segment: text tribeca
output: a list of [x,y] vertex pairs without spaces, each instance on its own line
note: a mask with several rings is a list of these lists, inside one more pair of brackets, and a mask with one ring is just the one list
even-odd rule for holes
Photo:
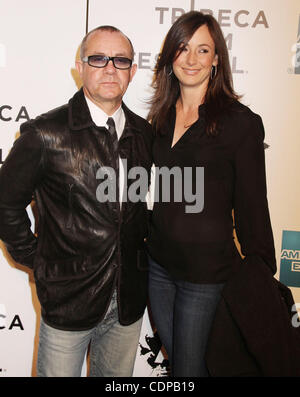
[[[234,13],[233,19],[233,23],[238,27],[243,28],[250,26],[254,28],[258,25],[262,25],[266,28],[270,28],[264,11],[260,10],[254,14],[252,14],[247,10],[239,10]],[[209,14],[214,15],[221,27],[231,27],[231,18],[232,10],[228,9],[219,9],[215,16],[213,10],[209,9],[205,9],[200,8],[197,9],[205,14]],[[160,7],[155,7],[155,11],[159,12],[159,24],[163,24],[166,20],[165,17],[171,10],[171,17],[170,21],[172,25],[181,15],[182,15],[186,12],[184,8],[171,8],[162,6]],[[190,0],[190,7],[187,11],[191,11],[196,10],[195,0]]]

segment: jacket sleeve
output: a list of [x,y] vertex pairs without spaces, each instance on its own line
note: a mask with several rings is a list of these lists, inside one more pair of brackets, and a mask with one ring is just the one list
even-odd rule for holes
[[269,267],[274,275],[276,272],[276,262],[273,236],[268,207],[266,181],[265,165],[264,142],[264,129],[261,117],[252,112],[250,121],[247,125],[244,137],[236,152],[235,161],[235,168],[236,176],[234,196],[234,214],[236,231],[239,242],[241,246],[241,252],[246,258],[252,256],[259,256]]
[[31,127],[29,122],[21,126],[21,135],[15,142],[12,148],[0,170],[0,237],[5,244],[8,251],[14,260],[19,263],[32,268],[37,244],[37,239],[30,229],[31,223],[27,213],[26,208],[32,200],[33,193],[41,177],[44,147],[42,137]]

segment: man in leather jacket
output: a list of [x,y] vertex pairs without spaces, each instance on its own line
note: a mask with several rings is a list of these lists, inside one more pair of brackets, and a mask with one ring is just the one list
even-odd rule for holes
[[[132,202],[128,200],[122,202],[122,195],[130,185],[130,181],[126,181],[126,168],[143,167],[149,174],[151,166],[152,131],[149,123],[129,110],[121,100],[136,71],[137,65],[132,63],[133,49],[130,41],[119,29],[109,26],[102,26],[91,31],[84,39],[81,46],[81,59],[75,64],[84,85],[66,104],[23,124],[18,138],[0,171],[0,236],[14,260],[33,269],[42,312],[40,331],[37,372],[39,376],[80,376],[85,355],[90,343],[90,376],[132,376],[142,320],[147,298],[147,262],[144,250],[144,239],[147,233],[147,209],[144,201]],[[116,200],[100,200],[96,190],[101,182],[98,170],[110,168],[116,171]],[[37,235],[32,233],[26,210],[33,196],[38,210],[38,226]]]

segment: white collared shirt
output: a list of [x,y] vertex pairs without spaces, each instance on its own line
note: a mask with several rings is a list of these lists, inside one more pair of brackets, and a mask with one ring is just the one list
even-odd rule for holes
[[[108,117],[112,117],[115,123],[118,139],[120,139],[124,129],[126,118],[123,110],[121,106],[119,107],[113,115],[109,116],[99,107],[95,104],[88,98],[85,96],[86,101],[93,121],[97,126],[102,127],[108,128],[107,121]],[[122,199],[124,187],[124,169],[122,161],[119,156],[119,201],[121,206]]]

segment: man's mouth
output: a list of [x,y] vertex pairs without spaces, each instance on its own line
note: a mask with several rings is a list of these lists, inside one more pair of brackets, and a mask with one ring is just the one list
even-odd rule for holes
[[108,82],[110,81],[106,82],[100,82],[100,84],[107,85],[113,85],[118,83],[114,81]]

